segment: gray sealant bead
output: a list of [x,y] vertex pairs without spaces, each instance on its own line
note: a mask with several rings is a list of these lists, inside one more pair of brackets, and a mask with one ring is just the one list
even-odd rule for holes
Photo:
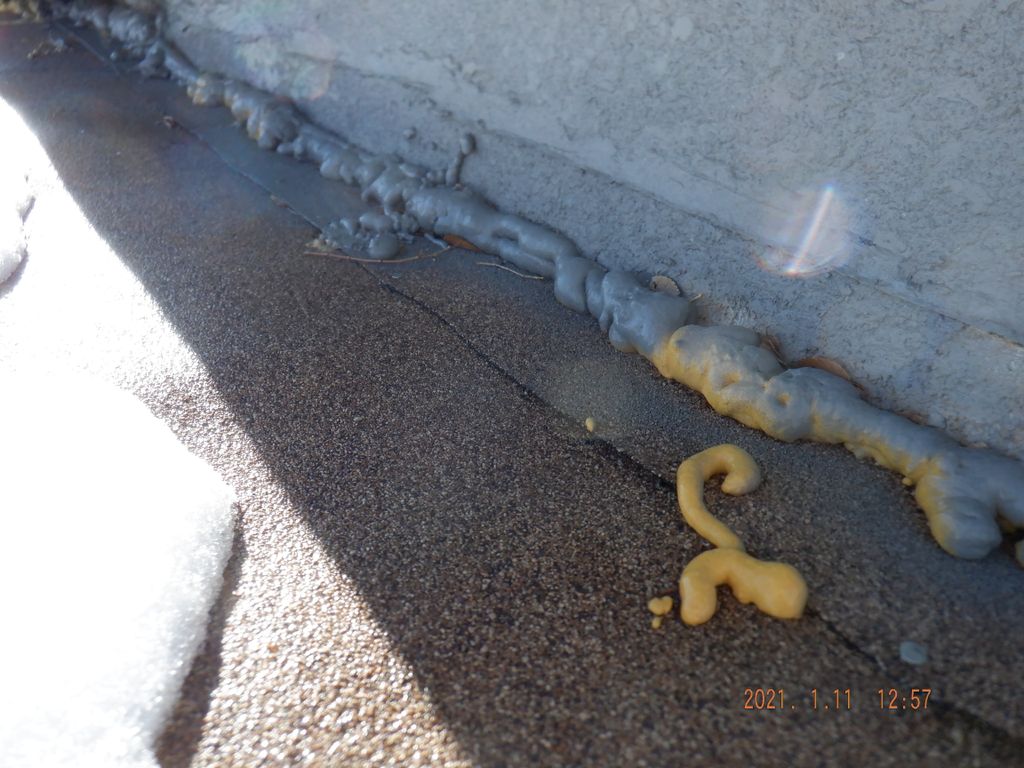
[[[939,544],[955,556],[981,558],[1002,541],[997,518],[1024,529],[1024,469],[1019,462],[988,450],[964,448],[943,433],[867,404],[847,381],[812,367],[787,370],[760,345],[760,337],[748,328],[687,326],[691,307],[686,297],[652,292],[629,273],[608,270],[581,256],[570,239],[534,222],[502,212],[471,190],[456,188],[465,156],[475,148],[475,141],[462,136],[458,156],[446,172],[419,168],[396,158],[376,156],[305,120],[292,106],[251,86],[199,72],[161,37],[153,19],[139,12],[76,0],[68,6],[54,9],[79,24],[90,23],[140,55],[152,44],[164,45],[164,67],[186,87],[195,104],[227,106],[260,146],[316,163],[325,177],[360,185],[363,199],[409,219],[415,229],[431,236],[454,234],[528,272],[554,279],[556,299],[572,309],[592,313],[617,349],[642,353],[666,376],[702,393],[716,411],[784,441],[802,439],[842,444],[859,457],[867,457],[902,474],[911,485]],[[393,233],[380,233],[371,245],[376,254],[392,253],[398,242]],[[353,237],[344,227],[332,227],[336,236]]]
[[394,224],[392,220],[389,216],[380,213],[372,212],[368,212],[361,215],[359,219],[359,223],[362,228],[369,231],[379,233],[392,231]]
[[389,232],[383,232],[372,237],[367,248],[367,252],[371,259],[391,259],[399,252],[401,245],[397,237],[393,234]]

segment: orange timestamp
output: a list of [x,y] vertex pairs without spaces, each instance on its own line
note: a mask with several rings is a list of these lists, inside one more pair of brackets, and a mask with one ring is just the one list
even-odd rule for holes
[[[787,694],[784,688],[757,688],[744,688],[742,699],[742,709],[753,711],[790,711],[799,710],[826,711],[850,711],[855,709],[855,696],[850,688],[821,689],[813,688]],[[918,711],[927,709],[932,692],[931,688],[880,688],[876,690],[878,711]]]

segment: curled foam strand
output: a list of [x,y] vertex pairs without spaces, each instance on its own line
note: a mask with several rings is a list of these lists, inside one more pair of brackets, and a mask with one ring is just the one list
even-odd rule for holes
[[160,20],[136,10],[77,0],[56,10],[77,23],[88,23],[116,38],[137,55],[144,55],[143,71],[157,72],[161,67],[186,86],[195,104],[227,106],[259,146],[318,164],[323,176],[358,185],[366,202],[379,203],[396,222],[396,231],[457,235],[529,272],[553,279],[556,299],[571,309],[592,314],[617,350],[642,354],[665,376],[701,393],[716,411],[785,442],[802,439],[841,444],[859,457],[867,457],[903,475],[927,517],[933,537],[949,554],[980,559],[1001,543],[1000,517],[1016,529],[1024,528],[1024,469],[1020,462],[988,450],[964,448],[945,434],[865,403],[855,388],[843,379],[816,368],[785,369],[752,330],[740,327],[687,325],[692,305],[685,298],[652,292],[630,273],[605,268],[580,255],[570,239],[531,221],[499,211],[471,190],[443,186],[444,175],[395,158],[375,156],[304,120],[290,104],[251,86],[198,71],[173,45],[162,38]]
[[744,495],[756,489],[761,483],[760,471],[750,455],[736,446],[722,445],[703,451],[682,462],[677,471],[677,494],[679,506],[685,521],[704,538],[717,547],[743,551],[744,547],[738,536],[725,525],[713,517],[704,504],[703,493],[705,481],[718,474],[726,474],[721,487],[724,492],[731,495]]
[[679,581],[682,621],[690,626],[707,622],[717,610],[717,586],[728,585],[741,603],[753,603],[763,612],[776,618],[795,619],[802,615],[806,603],[808,590],[805,580],[795,568],[785,563],[760,561],[745,552],[741,541],[730,529],[711,515],[703,501],[704,483],[714,475],[725,473],[722,490],[732,495],[742,495],[755,490],[761,483],[760,471],[750,455],[737,446],[728,444],[712,447],[682,462],[677,472],[677,498],[683,518],[701,535],[717,547],[695,557],[684,569]]

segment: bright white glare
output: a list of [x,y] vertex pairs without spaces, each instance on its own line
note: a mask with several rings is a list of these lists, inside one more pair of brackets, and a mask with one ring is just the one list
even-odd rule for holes
[[821,232],[822,226],[834,199],[834,190],[830,185],[825,187],[820,195],[815,209],[799,247],[787,269],[787,274],[801,274],[805,273],[811,248],[815,243]]
[[0,288],[0,357],[17,366],[30,360],[37,369],[57,364],[94,373],[102,378],[120,380],[144,349],[170,370],[192,369],[198,373],[201,365],[130,268],[120,259],[66,188],[33,130],[10,105],[0,99],[0,204],[14,208],[28,190],[35,200],[22,227],[20,215],[14,214],[19,226],[17,235],[28,248],[19,273]]
[[23,218],[30,206],[31,198],[27,174],[34,161],[38,163],[41,152],[30,131],[26,128],[18,115],[0,99],[0,145],[6,148],[4,162],[0,169],[0,284],[6,281],[17,269],[23,258],[25,250]]
[[220,590],[221,575],[232,546],[232,493],[208,465],[187,452],[167,427],[134,398],[112,386],[70,374],[59,379],[0,373],[0,392],[6,411],[0,445],[0,597],[5,625],[0,642],[0,672],[5,684],[0,708],[0,763],[7,765],[153,765],[152,748],[205,631],[207,611]]
[[798,194],[786,211],[769,224],[769,239],[773,246],[761,256],[760,261],[767,270],[786,276],[805,277],[829,271],[847,262],[852,253],[851,219],[849,210],[834,184],[829,183],[815,189]]
[[93,227],[60,180],[36,136],[12,108],[0,100],[0,192],[12,206],[26,182],[37,199],[23,226],[29,253],[19,278],[7,282],[0,296],[0,614],[4,619],[0,638],[0,765],[156,766],[152,749],[205,631],[207,613],[218,593],[232,538],[231,492],[208,465],[189,454],[168,429],[131,395],[71,369],[111,372],[129,367],[141,348],[154,355],[153,337],[181,346],[142,286]]
[[[0,767],[13,766],[156,766],[152,747],[174,705],[204,631],[209,606],[216,597],[232,538],[226,490],[207,465],[191,456],[141,403],[99,380],[130,381],[140,374],[184,383],[209,379],[201,362],[68,191],[36,136],[15,111],[0,99],[0,186],[14,173],[29,174],[36,201],[27,222],[28,257],[19,277],[0,293],[0,617]],[[273,480],[273,472],[256,459],[257,449],[246,440],[230,446],[280,501],[274,513],[295,521],[299,534],[277,525],[271,551],[301,553],[303,580],[268,582],[281,588],[281,606],[312,599],[306,589],[340,577],[343,612],[302,626],[261,617],[224,630],[251,634],[241,656],[225,656],[225,669],[250,670],[249,661],[273,640],[307,653],[343,653],[352,661],[360,698],[322,702],[333,711],[353,713],[371,700],[417,702],[379,725],[386,734],[410,729],[409,711],[419,711],[414,727],[442,733],[447,727],[430,698],[351,578],[337,574],[337,564]],[[348,748],[367,734],[354,728],[331,749]],[[459,749],[454,737],[444,736],[454,753]],[[273,675],[277,666],[270,664],[260,674]],[[383,677],[365,671],[389,669]],[[257,615],[250,604],[242,614]]]

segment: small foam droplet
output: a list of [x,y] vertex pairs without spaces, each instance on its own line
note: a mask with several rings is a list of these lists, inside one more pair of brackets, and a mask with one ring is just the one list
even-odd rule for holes
[[673,607],[673,598],[668,596],[651,598],[648,603],[648,608],[651,613],[658,617],[664,616],[671,612]]

